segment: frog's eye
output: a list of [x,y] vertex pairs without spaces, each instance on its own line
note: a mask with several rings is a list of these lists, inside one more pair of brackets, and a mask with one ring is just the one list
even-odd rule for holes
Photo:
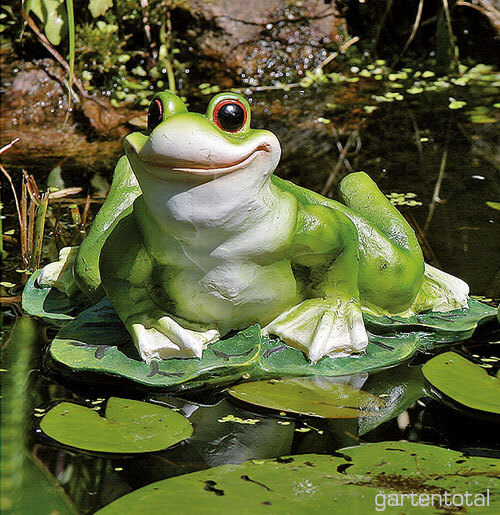
[[215,106],[212,114],[214,123],[223,130],[229,132],[238,132],[243,126],[244,128],[247,118],[247,108],[243,103],[236,99],[224,99]]
[[148,112],[148,118],[147,125],[148,131],[152,131],[163,119],[163,105],[160,99],[156,98],[151,103]]

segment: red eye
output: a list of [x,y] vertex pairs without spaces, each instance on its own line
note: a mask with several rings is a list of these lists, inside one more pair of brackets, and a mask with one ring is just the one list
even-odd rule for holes
[[235,99],[226,99],[217,104],[213,112],[213,119],[215,124],[223,130],[229,132],[238,132],[245,125],[247,118],[247,111],[245,105],[241,102]]
[[163,117],[163,106],[161,100],[157,98],[151,102],[148,112],[148,117],[147,126],[149,131],[151,131],[162,121]]

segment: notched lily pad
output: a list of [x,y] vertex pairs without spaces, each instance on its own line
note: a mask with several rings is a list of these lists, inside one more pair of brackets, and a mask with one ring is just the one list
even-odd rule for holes
[[280,377],[325,376],[331,377],[379,370],[393,366],[410,358],[420,349],[428,350],[468,338],[479,323],[495,318],[496,309],[471,299],[469,308],[448,313],[428,313],[405,319],[364,315],[369,334],[369,343],[365,353],[334,359],[326,356],[313,366],[303,353],[286,345],[280,340],[260,335],[260,328],[256,325],[209,346],[201,359],[174,359],[147,364],[140,360],[125,328],[107,298],[83,311],[74,318],[74,312],[81,308],[83,297],[71,303],[65,295],[51,289],[36,287],[36,273],[26,286],[23,296],[23,306],[29,313],[63,326],[50,346],[49,355],[57,368],[73,377],[97,373],[100,381],[114,382],[119,377],[141,385],[172,390],[190,390],[231,384],[242,378],[256,380]]
[[212,387],[231,384],[243,378],[255,380],[280,377],[321,376],[337,376],[387,368],[408,359],[418,350],[421,333],[382,336],[370,334],[370,343],[365,354],[334,359],[326,357],[313,366],[302,352],[287,346],[280,341],[261,335],[260,328],[256,325],[211,345],[206,349],[201,359],[172,359],[148,364],[140,360],[126,330],[107,299],[103,300],[85,311],[60,330],[50,347],[49,354],[57,368],[75,378],[75,374],[86,375],[99,372],[99,380],[116,381],[117,376],[145,386],[162,388],[174,391],[199,389],[206,386]]
[[104,418],[96,411],[81,405],[68,402],[63,402],[50,409],[42,420],[40,426],[45,434],[63,444],[86,450],[110,453],[140,453],[157,451],[171,446],[192,435],[192,426],[186,417],[170,409],[162,406],[140,401],[111,397],[107,403]]
[[438,390],[459,403],[472,408],[493,413],[500,414],[500,378],[488,375],[484,369],[456,353],[452,352],[446,352],[435,357],[424,364],[422,371],[426,379]]
[[486,506],[487,490],[489,509],[492,513],[500,510],[499,460],[466,456],[460,453],[428,445],[405,442],[383,442],[342,449],[333,456],[306,454],[268,460],[249,461],[239,465],[225,465],[159,481],[119,498],[98,512],[103,515],[119,514],[137,510],[152,513],[165,511],[165,506],[174,506],[177,513],[191,513],[193,506],[203,506],[203,513],[309,513],[313,511],[319,513],[337,513],[370,512],[376,506],[390,514],[412,513],[419,514],[423,512],[421,506],[413,506],[409,496],[402,500],[401,494],[410,492],[423,495],[435,494],[433,511],[445,508],[445,492],[449,501],[455,493],[463,499],[466,491],[477,506]]
[[361,416],[373,416],[386,404],[380,398],[350,385],[332,381],[327,378],[287,378],[287,379],[250,382],[237,385],[228,390],[229,395],[241,401],[266,408],[324,418],[357,418]]

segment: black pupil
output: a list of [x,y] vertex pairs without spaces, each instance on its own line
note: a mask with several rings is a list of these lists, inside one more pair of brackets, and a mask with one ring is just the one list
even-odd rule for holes
[[150,105],[148,113],[148,130],[150,131],[154,129],[162,120],[163,114],[163,107],[161,101],[158,99],[154,99]]
[[227,103],[221,107],[217,114],[217,116],[220,126],[224,129],[228,131],[236,131],[242,127],[244,123],[245,119],[245,113],[243,107],[236,103]]

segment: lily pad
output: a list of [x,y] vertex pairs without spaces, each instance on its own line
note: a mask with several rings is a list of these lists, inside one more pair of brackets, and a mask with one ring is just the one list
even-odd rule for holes
[[454,400],[468,407],[493,413],[500,414],[500,379],[487,374],[486,370],[482,368],[454,352],[446,352],[431,359],[423,366],[422,370],[425,377],[435,388]]
[[77,314],[88,305],[88,302],[82,294],[78,294],[70,298],[66,294],[61,292],[54,288],[37,286],[37,280],[42,270],[38,270],[32,274],[23,291],[22,298],[22,307],[26,312],[43,320],[47,323],[55,325],[60,327],[74,319]]
[[378,397],[349,385],[330,381],[325,378],[319,381],[312,378],[287,378],[287,379],[250,382],[237,385],[227,391],[231,396],[241,401],[259,406],[277,410],[324,418],[357,418],[361,416],[376,415],[378,409],[384,406],[385,402]]
[[95,410],[73,403],[63,402],[55,406],[43,417],[40,426],[45,434],[63,444],[86,450],[110,453],[140,453],[157,451],[171,446],[192,435],[192,427],[189,421],[182,415],[168,408],[150,403],[133,400],[111,397],[106,404],[105,417],[101,417]]
[[[246,514],[267,513],[332,513],[367,513],[376,510],[391,514],[423,514],[422,505],[433,511],[446,508],[445,502],[465,505],[465,492],[470,495],[469,500],[475,506],[488,506],[491,513],[500,511],[499,460],[463,455],[462,453],[428,445],[406,442],[382,442],[341,449],[334,456],[311,454],[298,455],[268,460],[256,460],[237,465],[225,465],[159,481],[119,498],[98,512],[103,515],[110,515],[140,511],[146,513],[162,512],[173,506],[176,513],[191,513],[194,506],[203,506],[203,514],[236,513]],[[414,499],[421,503],[415,507]],[[468,514],[474,510],[467,507]]]
[[143,386],[167,389],[171,391],[190,390],[232,384],[241,379],[259,380],[273,378],[311,376],[327,376],[332,377],[385,369],[409,359],[420,349],[428,350],[469,338],[478,324],[496,318],[496,310],[475,300],[469,300],[469,308],[445,313],[426,313],[409,318],[364,316],[369,336],[369,343],[365,353],[341,358],[325,357],[315,364],[311,364],[302,352],[288,346],[278,339],[260,335],[260,327],[255,325],[209,346],[201,359],[172,359],[148,364],[140,360],[127,331],[107,298],[84,310],[85,300],[82,296],[73,300],[51,288],[41,288],[36,285],[35,273],[25,288],[23,295],[23,307],[29,313],[62,327],[50,346],[49,355],[54,366],[72,378],[88,379],[88,374],[99,374],[98,381],[113,383],[122,378]]
[[237,381],[248,370],[252,368],[260,349],[260,330],[258,326],[253,326],[232,337],[215,343],[205,350],[202,359],[173,359],[162,361],[154,361],[148,364],[140,359],[131,341],[128,333],[107,299],[81,313],[76,319],[60,330],[50,347],[49,353],[54,363],[64,373],[69,373],[74,377],[76,371],[87,378],[89,372],[98,372],[111,382],[119,376],[141,385],[179,390],[191,389],[201,387],[208,383],[212,385],[226,384]]
[[[74,378],[88,379],[88,373],[100,373],[100,380],[115,382],[118,377],[132,381],[139,385],[167,389],[171,391],[188,390],[232,384],[242,378],[256,380],[280,377],[321,376],[341,376],[360,372],[380,370],[397,364],[413,356],[419,348],[427,349],[440,346],[470,333],[481,320],[495,318],[496,310],[477,301],[467,323],[461,319],[458,337],[449,331],[438,332],[439,324],[447,327],[455,322],[449,320],[429,319],[427,327],[422,320],[419,326],[412,320],[411,327],[400,322],[388,322],[384,316],[379,321],[369,320],[372,328],[381,329],[380,334],[369,333],[369,344],[364,354],[338,358],[325,357],[316,364],[311,364],[302,352],[286,345],[280,340],[261,335],[260,328],[256,325],[211,345],[205,350],[201,359],[173,359],[147,364],[140,359],[125,328],[107,298],[85,310],[63,327],[52,342],[49,352],[52,362],[58,369]],[[395,328],[395,324],[402,329],[398,332]]]
[[386,316],[378,317],[371,315],[365,314],[364,318],[368,329],[378,334],[395,334],[413,332],[424,332],[428,334],[421,339],[421,347],[433,348],[439,343],[452,343],[470,338],[479,324],[495,319],[495,310],[496,309],[469,297],[467,309],[459,309],[447,312],[427,312],[415,315],[407,318],[395,316]]

